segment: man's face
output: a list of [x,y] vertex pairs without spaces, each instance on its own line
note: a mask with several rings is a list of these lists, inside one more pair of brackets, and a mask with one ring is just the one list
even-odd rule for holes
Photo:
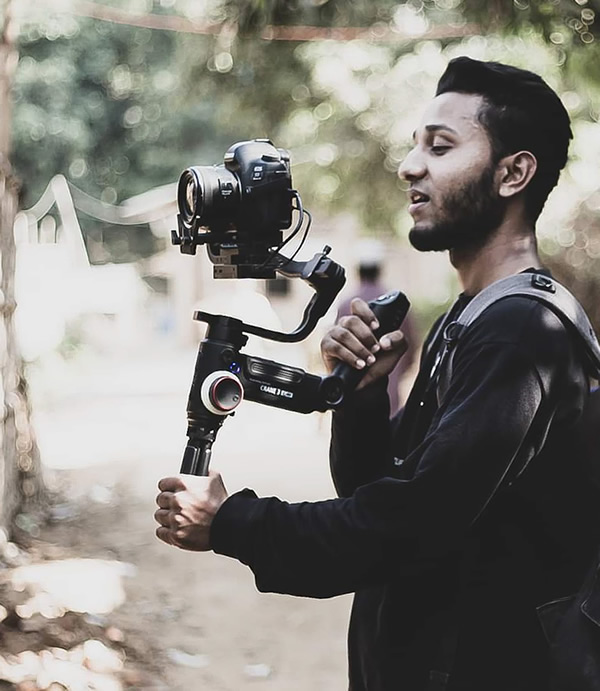
[[482,246],[498,227],[503,217],[506,202],[498,196],[495,178],[496,166],[492,161],[491,145],[486,130],[476,117],[483,100],[480,96],[450,92],[436,97],[426,110],[421,123],[414,136],[414,146],[400,166],[399,175],[410,183],[410,212],[415,224],[409,234],[410,243],[420,251],[469,249]]

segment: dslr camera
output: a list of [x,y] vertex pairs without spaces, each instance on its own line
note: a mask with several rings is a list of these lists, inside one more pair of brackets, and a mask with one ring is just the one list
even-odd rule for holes
[[197,245],[206,243],[209,256],[214,265],[214,278],[275,278],[275,267],[268,262],[283,245],[283,231],[291,227],[293,210],[297,209],[300,215],[298,229],[302,224],[304,214],[298,192],[292,188],[289,151],[274,146],[268,138],[235,143],[225,152],[223,164],[211,166],[192,166],[181,173],[178,185],[178,230],[172,233],[174,244],[178,244],[183,253],[195,254]]

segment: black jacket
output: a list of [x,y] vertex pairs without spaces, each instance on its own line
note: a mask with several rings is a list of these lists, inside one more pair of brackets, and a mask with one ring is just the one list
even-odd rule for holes
[[291,505],[274,498],[260,499],[249,489],[230,497],[216,515],[210,535],[214,551],[240,559],[253,570],[259,590],[322,598],[356,591],[349,636],[351,691],[420,691],[431,688],[452,665],[449,691],[543,691],[548,688],[547,643],[535,612],[538,606],[576,590],[600,540],[599,493],[570,452],[572,429],[581,412],[589,388],[574,343],[557,317],[548,308],[527,298],[510,297],[495,304],[464,334],[457,348],[451,385],[439,408],[430,376],[438,346],[432,343],[402,417],[390,423],[384,381],[358,393],[334,414],[330,464],[340,499]]

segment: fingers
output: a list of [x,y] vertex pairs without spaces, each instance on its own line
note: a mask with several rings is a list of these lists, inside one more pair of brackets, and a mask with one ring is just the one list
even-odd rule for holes
[[170,477],[164,478],[160,480],[158,486],[160,490],[165,491],[174,492],[186,489],[186,484],[181,476]]
[[167,544],[177,546],[177,530],[179,527],[179,522],[175,513],[167,509],[159,509],[154,513],[154,518],[159,525],[155,532],[156,535],[159,539]]
[[157,523],[167,528],[176,529],[183,525],[184,520],[182,515],[174,512],[174,511],[166,509],[160,509],[155,512],[154,517]]
[[[402,331],[396,330],[383,335],[380,337],[375,346],[371,346],[370,352],[374,353],[378,352],[380,347],[384,352],[399,349],[404,353],[407,347],[406,340]],[[369,326],[370,330],[374,331],[378,329],[380,325],[372,310],[366,302],[360,299],[356,298],[351,303],[352,313],[359,318],[364,324]]]
[[155,533],[158,538],[165,543],[171,545],[175,545],[171,535],[171,531],[167,528],[161,526],[156,529]]
[[181,513],[177,513],[175,510],[163,509],[159,509],[154,513],[154,518],[159,525],[155,532],[156,536],[162,541],[170,545],[182,548],[187,548],[185,541],[187,535],[186,528],[189,532],[190,524]]
[[351,310],[352,314],[358,316],[371,330],[375,330],[379,327],[379,323],[367,302],[359,298],[354,298],[351,303]]
[[162,492],[157,495],[156,500],[157,505],[162,509],[170,509],[173,504],[172,504],[174,496],[174,492]]
[[377,341],[372,332],[358,317],[343,317],[339,324],[332,328],[328,335],[328,341],[324,343],[328,357],[340,360],[360,369],[375,361],[373,347],[377,353]]
[[[378,340],[374,332],[380,325],[369,305],[363,299],[355,298],[351,304],[352,314],[341,318],[335,326],[330,329],[323,339],[321,345],[321,352],[327,369],[331,372],[339,362],[344,362],[355,368],[361,370],[367,368],[374,373],[366,381],[371,381],[390,372],[389,365],[393,357],[397,360],[405,351],[407,347],[403,333],[399,330],[393,331],[385,334]],[[383,357],[384,363],[378,363]]]
[[186,550],[205,551],[210,550],[210,528],[214,516],[228,495],[219,473],[211,471],[208,477],[185,475],[160,480],[159,485],[160,492],[155,500],[159,508],[155,512],[154,517],[159,526],[156,530],[156,536],[163,542]]
[[407,349],[408,345],[405,337],[402,331],[398,330],[389,333],[382,336],[379,341],[382,351],[398,351],[402,355]]
[[381,350],[377,356],[376,362],[370,366],[361,380],[357,388],[361,389],[380,378],[389,375],[396,365],[401,357],[407,349],[407,342],[401,331],[395,331],[384,335],[380,340]]
[[378,352],[380,347],[372,330],[379,325],[367,303],[357,298],[352,301],[352,314],[341,318],[338,322],[326,335],[321,344],[321,350],[325,363],[330,371],[335,365],[336,361],[345,362],[358,369],[362,369],[375,361],[374,354]]
[[159,493],[156,498],[157,505],[162,509],[171,510],[178,510],[182,508],[182,503],[183,499],[186,495],[186,487],[176,492],[164,491]]
[[161,526],[170,527],[171,523],[170,519],[171,513],[168,509],[159,509],[154,513],[154,517],[157,523],[159,523]]
[[189,501],[190,492],[194,495],[198,495],[206,491],[215,480],[220,480],[220,475],[214,471],[210,471],[208,477],[204,476],[183,475],[164,478],[159,481],[158,486],[161,491],[156,498],[156,502],[161,509],[172,509],[176,510],[181,509],[187,497]]

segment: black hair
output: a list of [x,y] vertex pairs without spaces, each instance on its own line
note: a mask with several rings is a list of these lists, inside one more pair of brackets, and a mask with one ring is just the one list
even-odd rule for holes
[[436,96],[448,92],[456,92],[483,96],[483,104],[478,114],[479,120],[486,129],[491,143],[494,162],[498,162],[503,157],[519,151],[528,151],[534,155],[537,161],[537,170],[525,192],[526,209],[531,220],[536,221],[550,192],[557,183],[560,172],[567,162],[569,142],[572,137],[569,116],[559,97],[540,76],[532,72],[496,62],[482,62],[466,57],[452,59],[437,85]]

